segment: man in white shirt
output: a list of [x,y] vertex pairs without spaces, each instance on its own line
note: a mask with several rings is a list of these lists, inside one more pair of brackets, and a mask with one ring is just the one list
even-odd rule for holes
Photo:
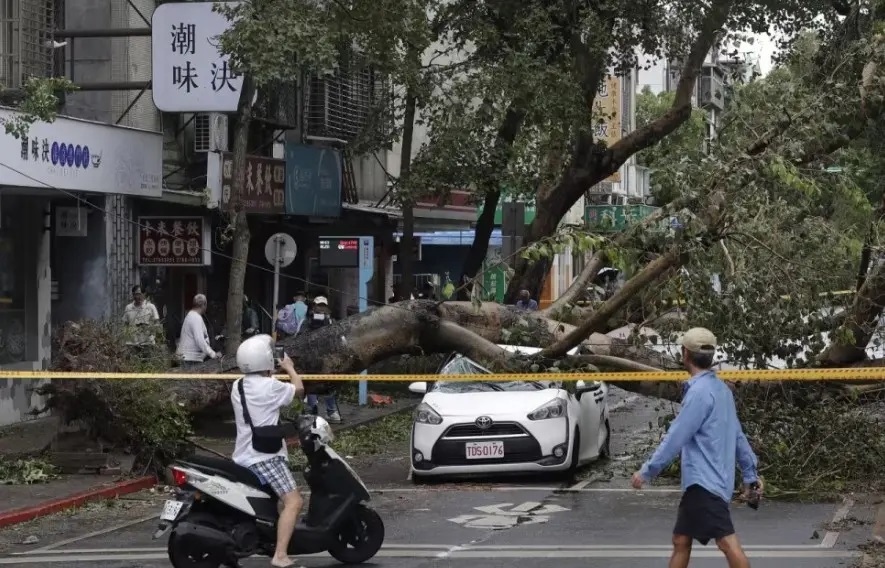
[[[245,376],[233,385],[231,396],[237,430],[237,438],[232,458],[234,462],[251,470],[264,483],[270,486],[279,498],[282,508],[277,524],[277,543],[271,564],[277,568],[291,567],[294,563],[288,556],[288,546],[304,501],[297,489],[294,477],[288,466],[288,452],[284,439],[281,449],[273,454],[259,452],[253,446],[252,427],[273,426],[279,423],[281,409],[304,396],[304,385],[294,369],[293,361],[286,355],[279,366],[290,376],[290,384],[273,379],[272,373],[275,367],[272,338],[264,333],[245,340],[237,350],[237,364]],[[251,426],[244,420],[243,403],[240,394],[240,381],[242,385]]]
[[126,345],[138,348],[155,345],[155,339],[154,330],[160,319],[156,308],[151,302],[147,300],[140,286],[136,285],[132,289],[133,302],[126,306],[123,317],[123,323],[126,329],[127,335]]
[[185,366],[191,366],[203,362],[207,357],[211,359],[220,358],[221,354],[213,350],[210,345],[208,333],[203,316],[206,312],[207,306],[207,297],[202,294],[197,294],[193,300],[193,306],[184,319],[182,326],[177,353],[183,361]]

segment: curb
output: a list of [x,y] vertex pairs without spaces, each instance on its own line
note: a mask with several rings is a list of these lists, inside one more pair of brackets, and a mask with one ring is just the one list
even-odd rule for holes
[[74,494],[63,498],[47,501],[33,506],[16,509],[6,512],[0,512],[0,528],[3,528],[69,509],[76,508],[90,502],[111,499],[154,487],[158,481],[155,476],[147,476],[117,483],[113,486],[90,490]]

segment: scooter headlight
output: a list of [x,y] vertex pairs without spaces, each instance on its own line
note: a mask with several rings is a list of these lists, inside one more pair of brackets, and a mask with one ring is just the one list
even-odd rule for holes
[[414,422],[419,423],[434,425],[442,424],[442,417],[429,405],[422,402],[416,409],[414,415]]

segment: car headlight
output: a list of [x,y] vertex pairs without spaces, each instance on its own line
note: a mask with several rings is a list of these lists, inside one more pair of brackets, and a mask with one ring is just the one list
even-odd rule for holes
[[555,399],[538,408],[526,416],[531,420],[541,420],[559,418],[564,415],[565,407],[563,402],[559,399]]
[[437,425],[442,423],[442,417],[429,405],[422,402],[416,408],[414,415],[414,421],[417,423],[422,423],[426,424]]

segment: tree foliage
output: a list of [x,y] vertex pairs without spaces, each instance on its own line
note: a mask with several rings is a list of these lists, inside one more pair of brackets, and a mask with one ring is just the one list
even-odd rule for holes
[[[60,102],[60,94],[73,92],[76,88],[68,79],[55,77],[49,78],[32,77],[27,80],[21,93],[16,93],[13,98],[16,103],[16,111],[11,119],[0,119],[0,124],[4,127],[5,133],[18,139],[26,137],[30,126],[38,121],[50,123],[56,119]],[[0,94],[6,94],[4,89],[0,85]]]
[[[704,152],[707,115],[702,109],[694,108],[689,119],[675,131],[655,145],[642,151],[637,154],[637,164],[650,169],[650,177],[651,191],[657,202],[665,204],[674,200],[681,192],[680,169],[668,166],[673,162],[683,162],[698,159]],[[640,128],[650,124],[658,117],[664,114],[673,104],[675,93],[666,91],[655,94],[647,86],[636,97],[636,125]]]

